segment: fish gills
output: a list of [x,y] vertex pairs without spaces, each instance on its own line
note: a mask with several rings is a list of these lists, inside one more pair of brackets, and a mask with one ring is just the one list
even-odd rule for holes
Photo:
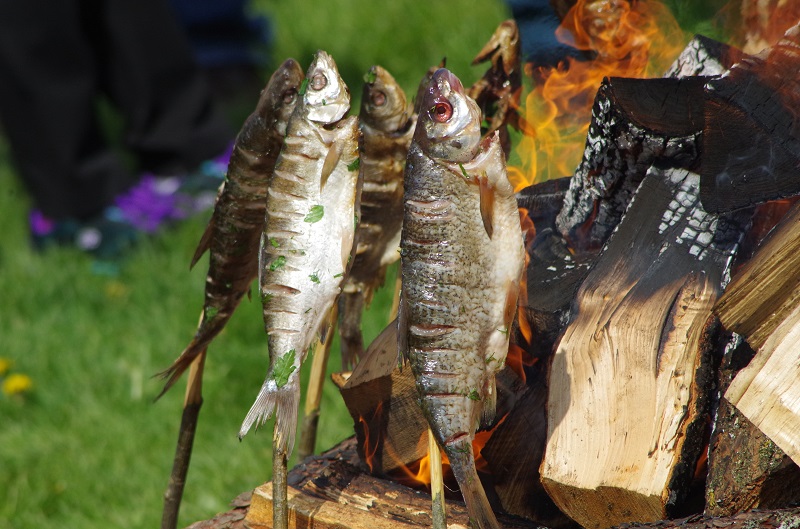
[[422,409],[440,446],[445,450],[475,526],[482,528],[499,528],[476,472],[471,442],[479,425],[492,423],[496,400],[495,375],[504,364],[512,321],[518,288],[524,261],[524,249],[516,201],[506,175],[504,158],[497,134],[480,139],[480,112],[474,101],[466,96],[459,80],[445,68],[436,71],[423,93],[422,104],[405,171],[404,220],[401,242],[402,290],[398,328],[398,348],[409,360],[419,392]]

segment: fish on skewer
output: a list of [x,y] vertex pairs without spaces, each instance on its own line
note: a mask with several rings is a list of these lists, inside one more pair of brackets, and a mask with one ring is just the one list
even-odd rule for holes
[[505,155],[508,156],[511,146],[507,126],[510,125],[516,129],[529,131],[518,111],[522,92],[521,59],[521,43],[516,22],[512,19],[501,22],[488,42],[472,61],[473,66],[490,60],[490,66],[483,76],[470,87],[467,94],[476,101],[483,114],[484,118],[488,123],[488,128],[483,134],[488,135],[498,130]]
[[358,125],[356,116],[344,118],[350,107],[350,95],[331,57],[323,51],[318,51],[307,73],[300,99],[290,119],[283,147],[276,165],[268,193],[265,225],[260,247],[259,281],[265,328],[268,338],[270,365],[264,382],[240,429],[239,436],[243,437],[253,425],[259,425],[276,414],[274,445],[288,456],[294,446],[300,390],[299,373],[301,364],[319,331],[324,336],[327,317],[338,295],[349,263],[354,240],[358,181]]
[[459,79],[446,69],[437,70],[426,88],[405,171],[404,220],[401,242],[402,291],[398,319],[398,348],[410,364],[420,396],[421,407],[438,442],[447,455],[474,524],[481,529],[499,527],[476,472],[472,443],[478,425],[490,425],[494,417],[496,402],[495,374],[503,367],[508,348],[509,335],[515,312],[525,254],[516,201],[506,173],[505,162],[497,132],[482,139],[480,130],[481,114],[476,102],[467,96]]
[[191,366],[173,467],[164,500],[161,529],[172,529],[176,527],[202,399],[202,375],[207,347],[223,328],[257,275],[258,243],[263,227],[267,187],[283,141],[289,117],[293,111],[304,74],[297,61],[288,58],[274,73],[263,90],[254,111],[245,121],[235,141],[226,176],[218,194],[214,211],[191,262],[192,268],[207,250],[210,254],[203,309],[199,325],[194,337],[184,351],[162,375],[167,381],[159,397],[173,385],[186,369]]
[[416,120],[415,115],[405,93],[388,71],[377,65],[371,67],[365,77],[359,119],[362,138],[360,153],[360,167],[362,182],[359,223],[355,238],[356,250],[351,270],[346,279],[339,302],[339,322],[343,369],[352,368],[364,352],[361,330],[361,319],[363,308],[369,305],[376,290],[383,284],[388,266],[399,258],[398,252],[403,213],[403,171]]
[[165,393],[198,356],[205,353],[208,346],[224,327],[258,273],[258,250],[265,219],[267,188],[286,133],[286,128],[297,101],[297,94],[305,74],[295,59],[287,59],[273,74],[262,92],[255,110],[245,121],[235,141],[226,176],[218,194],[214,211],[191,261],[190,268],[194,267],[205,252],[209,252],[209,266],[206,282],[204,307],[199,326],[191,342],[171,366],[159,375],[168,379],[161,393]]

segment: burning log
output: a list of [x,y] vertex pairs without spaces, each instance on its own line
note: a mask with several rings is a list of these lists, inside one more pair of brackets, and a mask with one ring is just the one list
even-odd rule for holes
[[729,75],[710,81],[704,93],[705,121],[703,140],[703,158],[701,166],[701,199],[706,210],[713,212],[728,211],[779,198],[796,195],[800,190],[800,122],[796,113],[800,105],[800,80],[795,76],[787,76],[785,72],[796,72],[800,66],[800,24],[790,29],[778,44],[756,56],[748,56],[731,68]]

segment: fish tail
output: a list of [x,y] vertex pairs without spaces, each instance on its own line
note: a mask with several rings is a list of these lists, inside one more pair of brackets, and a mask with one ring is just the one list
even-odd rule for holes
[[278,446],[290,457],[294,445],[297,426],[300,390],[299,385],[299,379],[296,375],[291,377],[285,385],[278,387],[270,371],[255,401],[245,418],[239,432],[239,438],[242,439],[254,425],[257,428],[271,418],[274,414],[276,418],[274,435]]
[[341,294],[339,304],[339,325],[341,341],[341,348],[342,368],[345,370],[352,369],[360,359],[364,352],[363,337],[361,329],[362,312],[364,305],[364,299],[363,295],[360,291],[350,292],[345,291]]
[[464,435],[458,440],[446,446],[446,451],[454,474],[465,501],[471,525],[475,529],[500,529],[500,526],[493,512],[476,470],[470,436]]

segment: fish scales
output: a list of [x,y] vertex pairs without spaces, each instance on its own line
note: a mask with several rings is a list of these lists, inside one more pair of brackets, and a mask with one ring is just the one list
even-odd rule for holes
[[478,478],[471,444],[479,424],[492,421],[496,401],[495,374],[504,364],[524,260],[524,247],[515,197],[506,174],[504,157],[497,132],[482,140],[480,134],[481,113],[474,101],[467,97],[459,80],[446,69],[436,70],[422,94],[423,100],[405,171],[404,220],[401,242],[402,289],[398,327],[398,347],[408,360],[416,380],[421,406],[436,438],[448,456],[474,524],[482,529],[499,527]]
[[403,214],[403,171],[416,120],[416,116],[404,92],[387,70],[375,64],[366,74],[359,117],[362,136],[360,151],[360,169],[363,182],[360,199],[360,216],[356,234],[356,249],[352,268],[346,279],[340,304],[340,328],[343,369],[352,368],[363,353],[363,338],[361,332],[361,317],[364,306],[370,304],[375,291],[383,284],[388,266],[399,258],[398,250]]
[[193,339],[184,351],[161,376],[168,379],[161,395],[171,387],[195,358],[206,351],[208,345],[222,330],[257,275],[259,239],[263,230],[268,183],[280,151],[289,118],[297,102],[297,93],[305,74],[295,60],[287,59],[272,75],[260,97],[255,110],[245,121],[235,141],[225,179],[217,196],[214,211],[191,262],[193,267],[205,252],[209,250],[209,265],[205,288],[204,307],[200,323]]
[[270,364],[264,383],[240,430],[240,438],[254,425],[259,425],[276,414],[275,439],[282,450],[290,454],[294,444],[300,390],[299,369],[340,291],[342,279],[347,269],[354,240],[358,171],[354,169],[358,154],[358,125],[356,117],[344,118],[350,103],[349,93],[337,71],[333,58],[319,50],[307,73],[308,85],[289,122],[286,137],[271,182],[266,205],[266,220],[260,246],[259,265],[259,281],[265,329],[268,336]]

